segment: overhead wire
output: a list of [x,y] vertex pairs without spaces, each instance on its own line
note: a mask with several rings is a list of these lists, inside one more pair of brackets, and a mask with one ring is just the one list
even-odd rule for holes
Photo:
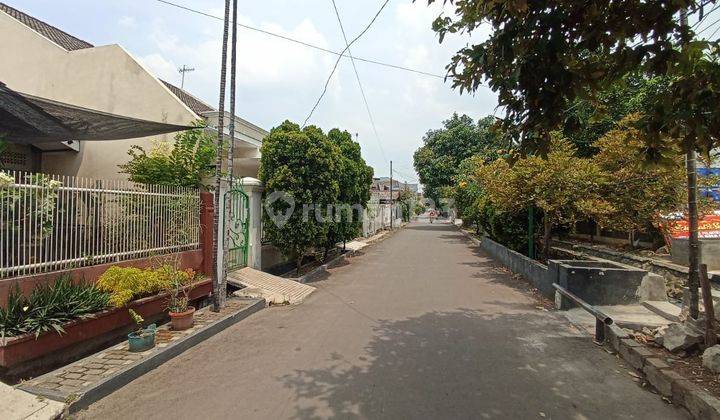
[[324,85],[323,90],[303,123],[303,127],[305,126],[321,102],[325,95],[329,84],[337,68],[342,57],[349,48],[367,32],[377,19],[389,2],[389,0],[385,0],[378,11],[368,24],[345,48],[338,57]]
[[[235,24],[242,28],[280,39],[320,51],[342,57],[349,58],[349,56],[339,52],[303,41],[291,37],[266,30],[238,22]],[[430,72],[399,65],[372,59],[359,57],[354,57],[355,60],[368,63],[427,76],[442,79],[446,76]],[[217,20],[222,21],[223,18],[206,12],[166,0],[155,0],[156,2],[187,11],[193,13]]]
[[366,96],[365,91],[356,66],[355,61],[349,46],[348,40],[337,5],[335,0],[331,0],[336,17],[345,43],[347,47],[348,55],[350,58],[351,62],[365,107],[373,130],[378,147],[385,162],[387,162],[387,158],[384,151],[370,107]]

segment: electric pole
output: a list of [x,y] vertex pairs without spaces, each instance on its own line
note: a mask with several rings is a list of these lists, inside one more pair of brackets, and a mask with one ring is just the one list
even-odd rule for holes
[[[213,246],[213,254],[215,275],[213,277],[213,311],[218,312],[225,306],[226,298],[226,263],[225,259],[220,257],[219,253],[223,238],[220,229],[220,224],[222,185],[222,173],[224,133],[224,119],[228,40],[230,15],[230,0],[225,0],[225,6],[224,27],[221,57],[220,86],[219,101],[217,155],[216,154],[215,171],[214,208],[213,233],[214,235]],[[227,222],[227,214],[223,214],[223,221]],[[225,253],[223,249],[223,257]]]
[[184,89],[184,86],[185,74],[196,70],[194,68],[190,68],[185,65],[181,66],[183,67],[178,68],[178,71],[181,75],[181,89]]
[[[689,316],[694,319],[698,319],[699,315],[698,307],[699,295],[698,287],[700,282],[699,261],[698,215],[697,202],[697,183],[696,156],[693,143],[688,149],[686,153],[686,163],[688,202],[688,226],[689,230],[688,241],[688,254],[689,270],[688,283],[690,299]],[[688,26],[688,22],[687,13],[684,9],[680,11],[680,24],[684,31]],[[687,43],[683,34],[683,48],[687,48]]]

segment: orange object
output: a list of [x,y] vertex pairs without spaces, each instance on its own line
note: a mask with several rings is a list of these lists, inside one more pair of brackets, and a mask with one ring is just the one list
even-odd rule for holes
[[[699,220],[698,229],[700,239],[701,238],[720,238],[720,215],[707,215]],[[689,238],[689,225],[687,219],[681,219],[679,220],[671,221],[669,224],[669,229],[670,233],[673,238]]]

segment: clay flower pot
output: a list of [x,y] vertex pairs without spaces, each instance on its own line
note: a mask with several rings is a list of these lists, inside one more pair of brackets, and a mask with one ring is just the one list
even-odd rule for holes
[[194,320],[193,316],[195,311],[195,307],[189,306],[187,311],[179,313],[169,312],[171,320],[171,325],[173,330],[179,331],[184,330],[191,328],[194,324]]

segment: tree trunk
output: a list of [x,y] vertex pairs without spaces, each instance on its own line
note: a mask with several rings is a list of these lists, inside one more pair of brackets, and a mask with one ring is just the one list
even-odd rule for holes
[[343,253],[346,252],[346,239],[343,239]]
[[705,311],[705,341],[706,347],[711,347],[717,344],[717,336],[714,327],[715,315],[710,284],[707,271],[707,265],[703,264],[700,267],[700,275],[703,298],[703,302]]
[[546,260],[550,258],[550,241],[551,239],[552,223],[546,216],[543,221],[544,227],[543,246],[543,250],[544,256]]
[[302,264],[303,257],[301,254],[296,260],[296,272],[297,276],[300,276],[300,272]]
[[629,233],[629,239],[630,249],[635,250],[637,247],[637,235],[638,231],[635,229],[631,229]]
[[699,295],[698,291],[699,281],[699,264],[700,256],[698,228],[697,187],[696,158],[694,150],[690,150],[686,155],[688,202],[688,221],[689,227],[688,250],[689,270],[688,285],[690,296],[690,301],[689,314],[694,319],[698,319],[699,313]]

